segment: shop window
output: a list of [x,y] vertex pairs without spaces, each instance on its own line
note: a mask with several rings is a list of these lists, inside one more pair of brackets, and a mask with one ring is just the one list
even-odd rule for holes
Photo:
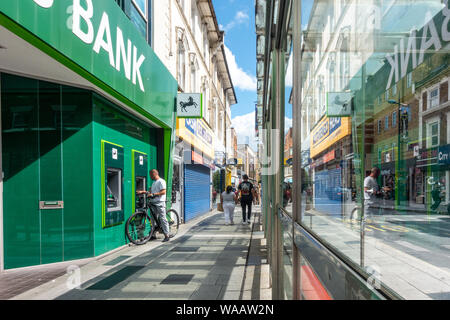
[[117,211],[122,210],[122,200],[121,202],[122,196],[122,170],[113,168],[107,168],[107,208],[108,212]]

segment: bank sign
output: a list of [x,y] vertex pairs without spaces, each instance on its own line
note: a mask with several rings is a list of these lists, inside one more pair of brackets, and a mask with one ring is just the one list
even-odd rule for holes
[[316,125],[311,134],[311,138],[310,157],[313,158],[317,155],[325,150],[346,136],[351,134],[351,119],[347,117],[345,118],[331,118],[325,117]]
[[[121,95],[168,125],[172,126],[172,116],[177,87],[176,81],[157,57],[144,38],[139,34],[134,26],[114,1],[72,0],[31,0],[9,1],[1,0],[0,5],[0,23],[15,33],[18,29],[5,21],[5,15],[26,29],[60,53],[97,78],[100,82],[94,81],[72,66],[62,57],[52,53],[53,57],[100,87],[104,83],[109,87],[107,91],[113,95],[117,92]],[[43,51],[48,52],[38,40],[32,43]]]
[[450,41],[450,10],[448,6],[448,0],[443,0],[444,4],[443,9],[432,18],[428,20],[421,30],[411,29],[408,39],[401,39],[399,43],[394,46],[394,52],[386,55],[386,59],[390,70],[387,81],[386,90],[406,76],[406,74],[421,64],[422,64],[426,56],[439,51],[447,46]]

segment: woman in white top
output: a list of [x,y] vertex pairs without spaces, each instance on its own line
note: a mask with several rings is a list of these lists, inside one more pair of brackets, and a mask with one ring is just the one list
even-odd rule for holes
[[231,224],[232,225],[234,224],[233,219],[234,211],[237,200],[235,193],[232,190],[232,186],[228,186],[225,191],[221,194],[221,201],[224,211],[225,220],[225,224],[227,225]]

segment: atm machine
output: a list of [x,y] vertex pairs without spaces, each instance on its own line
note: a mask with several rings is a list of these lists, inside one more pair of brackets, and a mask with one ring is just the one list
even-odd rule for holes
[[120,224],[124,221],[123,183],[124,177],[124,150],[122,146],[102,140],[102,227],[105,228]]
[[137,208],[143,206],[136,197],[136,191],[148,191],[148,156],[144,153],[136,150],[132,150],[132,181],[134,181],[132,192],[132,208],[134,213]]

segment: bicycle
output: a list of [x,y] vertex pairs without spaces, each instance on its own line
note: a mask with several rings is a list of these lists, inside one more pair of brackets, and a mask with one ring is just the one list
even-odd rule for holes
[[[146,243],[158,232],[162,233],[162,228],[155,212],[154,206],[150,201],[150,197],[149,199],[146,193],[141,195],[136,195],[136,212],[128,218],[125,227],[126,235],[129,241],[137,245],[142,245]],[[169,232],[172,237],[176,235],[178,231],[180,223],[180,219],[176,210],[171,209],[166,212],[167,219],[169,223]],[[148,213],[149,210],[150,216]]]

